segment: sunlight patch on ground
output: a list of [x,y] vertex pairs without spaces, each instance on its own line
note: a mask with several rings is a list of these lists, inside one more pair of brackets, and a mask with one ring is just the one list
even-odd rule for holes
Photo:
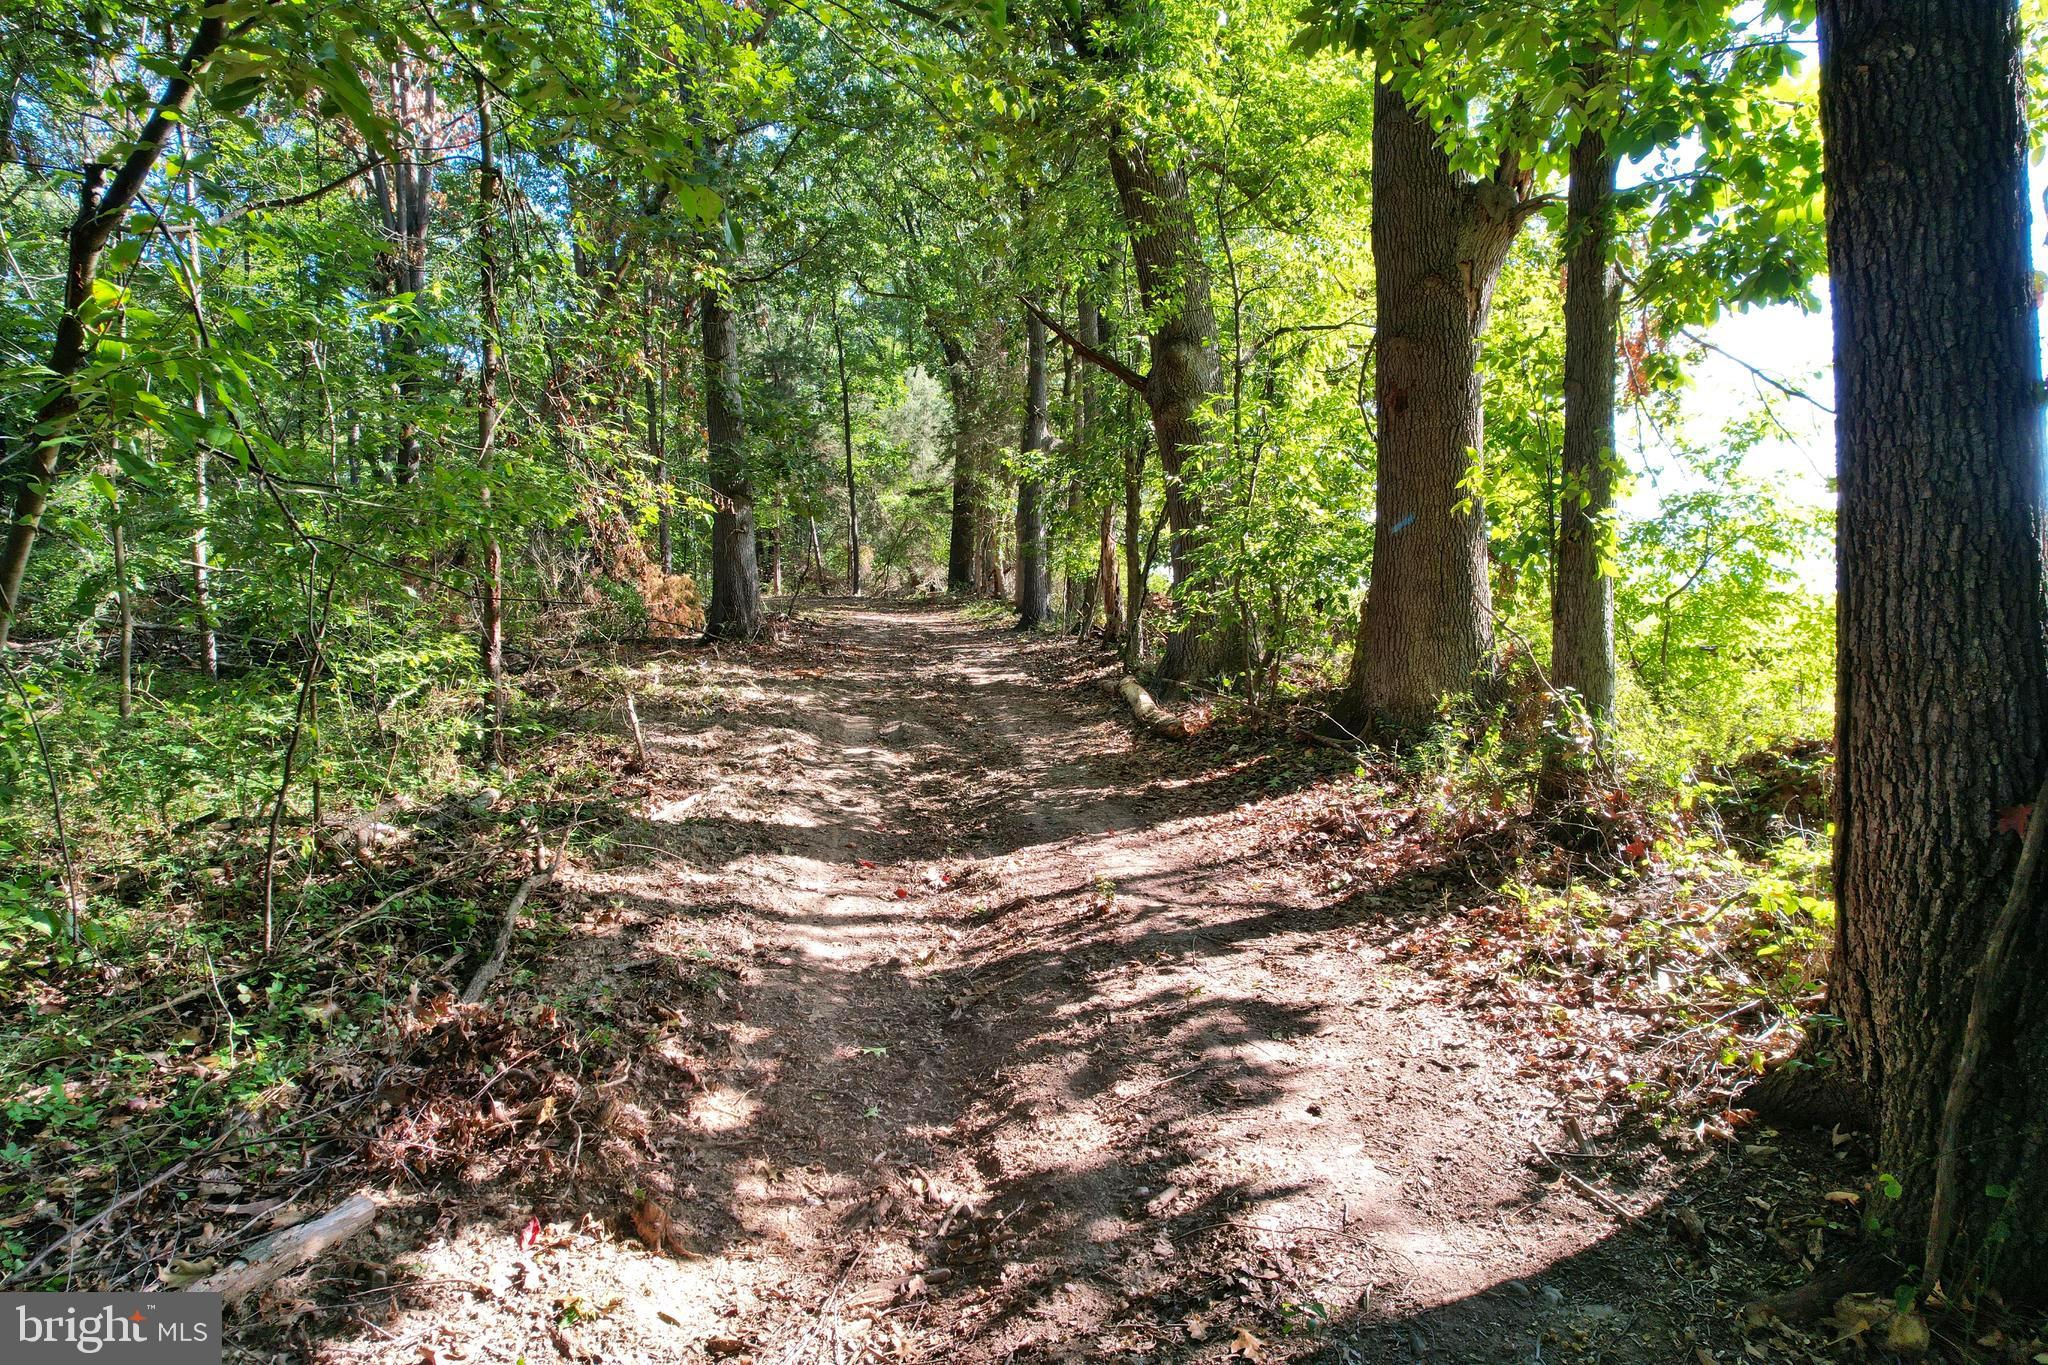
[[693,1098],[690,1108],[690,1119],[701,1129],[714,1133],[736,1131],[751,1123],[761,1108],[760,1103],[745,1092],[732,1087],[716,1086]]

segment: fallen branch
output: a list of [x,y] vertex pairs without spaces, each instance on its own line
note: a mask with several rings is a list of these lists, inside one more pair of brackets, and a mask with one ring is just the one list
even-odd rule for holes
[[1156,733],[1175,738],[1186,738],[1189,732],[1185,722],[1159,707],[1153,698],[1135,678],[1126,675],[1120,682],[1112,684],[1105,680],[1105,685],[1122,697],[1140,725]]
[[533,892],[550,882],[563,863],[568,842],[578,824],[573,815],[570,824],[564,831],[552,862],[547,868],[535,872],[522,881],[506,909],[492,956],[478,967],[461,996],[461,1004],[476,1004],[504,964],[523,907]]
[[190,1291],[221,1293],[225,1304],[232,1305],[272,1283],[284,1275],[367,1229],[374,1221],[380,1208],[374,1199],[358,1193],[318,1219],[289,1228],[260,1240],[224,1269],[189,1286]]
[[205,1156],[211,1155],[219,1139],[215,1143],[177,1162],[127,1194],[113,1201],[97,1215],[72,1229],[25,1264],[20,1270],[0,1281],[0,1285],[24,1282],[52,1255],[85,1237],[107,1222],[113,1214],[137,1201]]
[[625,708],[638,756],[638,768],[644,772],[649,766],[648,752],[634,697],[629,689],[625,694]]
[[1546,1151],[1532,1136],[1529,1141],[1540,1160],[1552,1169],[1575,1190],[1630,1227],[1646,1227],[1646,1221],[1641,1215],[1634,1213],[1592,1184],[1568,1169],[1561,1162]]

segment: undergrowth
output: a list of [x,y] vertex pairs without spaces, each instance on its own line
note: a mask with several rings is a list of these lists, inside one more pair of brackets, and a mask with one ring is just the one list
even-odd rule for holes
[[[110,679],[53,657],[15,666],[21,685],[0,714],[0,993],[0,1278],[20,1287],[179,1285],[215,1268],[207,1250],[296,1217],[329,1173],[359,1158],[375,1133],[402,1166],[403,1133],[438,1132],[428,1098],[392,1103],[393,1079],[445,1070],[432,1056],[471,1057],[478,1020],[429,1008],[455,992],[487,948],[512,887],[559,840],[574,807],[595,828],[631,745],[612,725],[617,685],[603,670],[581,667],[528,676],[514,730],[516,770],[482,769],[480,713],[467,644],[454,636],[421,635],[413,644],[335,651],[302,732],[290,801],[276,809],[279,762],[298,705],[296,668],[252,668],[207,685],[178,670],[140,672],[132,717],[120,719]],[[540,1027],[534,1044],[566,1067],[590,1051],[578,1025]],[[48,795],[51,773],[66,804],[62,844]],[[555,931],[537,908],[528,929],[543,940]]]

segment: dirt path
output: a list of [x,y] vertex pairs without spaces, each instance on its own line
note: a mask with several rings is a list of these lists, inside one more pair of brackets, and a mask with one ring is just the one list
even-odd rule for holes
[[1462,893],[1442,871],[1383,896],[1308,884],[1259,817],[1276,778],[1260,755],[1203,755],[1137,736],[1089,680],[1102,661],[1064,641],[1027,641],[949,608],[834,603],[813,614],[793,643],[733,660],[694,655],[651,672],[642,696],[653,767],[641,811],[569,880],[570,932],[523,991],[615,1019],[630,1063],[612,1081],[601,1130],[575,1132],[572,1194],[537,1207],[498,1194],[490,1172],[403,1268],[414,1284],[355,1335],[320,1348],[331,1360],[618,1360],[1105,1359],[1556,1360],[1576,1357],[1539,1339],[1601,1342],[1647,1331],[1602,1267],[1629,1252],[1608,1212],[1532,1168],[1530,1138],[1559,1142],[1552,1097],[1523,1077],[1520,1056],[1379,951],[1413,903]]

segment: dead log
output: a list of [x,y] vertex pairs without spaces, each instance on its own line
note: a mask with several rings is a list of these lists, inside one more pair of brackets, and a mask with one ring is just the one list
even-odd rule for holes
[[1129,707],[1135,720],[1143,727],[1155,733],[1175,738],[1186,738],[1189,733],[1185,722],[1160,708],[1143,686],[1134,677],[1124,676],[1116,686],[1116,690]]
[[228,1267],[188,1286],[191,1291],[221,1293],[225,1304],[232,1305],[367,1229],[374,1221],[380,1208],[374,1199],[358,1193],[319,1218],[273,1234],[252,1245]]

